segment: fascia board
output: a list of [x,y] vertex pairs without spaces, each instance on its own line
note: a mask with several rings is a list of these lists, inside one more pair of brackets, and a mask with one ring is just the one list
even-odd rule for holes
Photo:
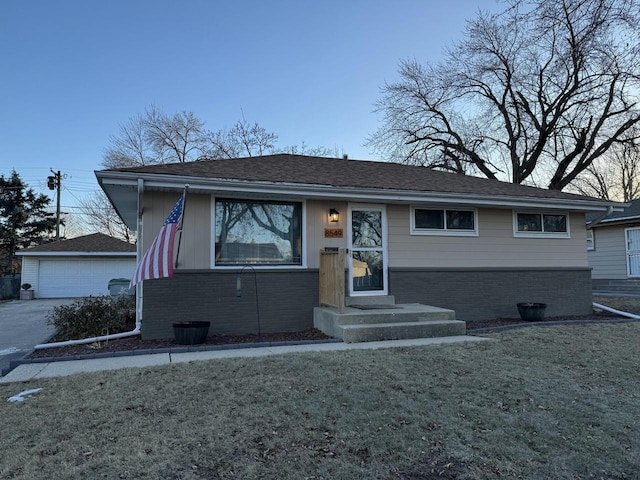
[[322,185],[261,182],[231,179],[204,179],[200,177],[191,177],[171,175],[145,174],[126,172],[96,172],[102,183],[114,185],[135,186],[138,178],[143,178],[145,188],[183,189],[186,183],[190,185],[190,191],[210,192],[224,192],[278,195],[285,197],[308,198],[328,198],[344,200],[371,201],[394,203],[435,203],[482,206],[501,208],[540,208],[556,210],[600,211],[613,207],[613,211],[621,211],[628,205],[604,200],[588,200],[469,194],[437,192],[425,192],[332,186]]

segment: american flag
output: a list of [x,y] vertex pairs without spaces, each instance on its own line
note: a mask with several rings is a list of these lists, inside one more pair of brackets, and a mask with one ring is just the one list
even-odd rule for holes
[[186,191],[180,198],[163,224],[158,235],[153,242],[137,266],[133,277],[128,288],[131,288],[143,280],[157,278],[169,277],[173,275],[173,266],[174,244],[175,234],[181,221],[183,210],[183,205]]

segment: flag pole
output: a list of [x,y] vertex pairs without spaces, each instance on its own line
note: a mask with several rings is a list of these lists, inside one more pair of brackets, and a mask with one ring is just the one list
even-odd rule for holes
[[190,185],[186,183],[184,187],[183,197],[182,210],[179,229],[179,233],[176,257],[174,268],[178,268],[178,262],[181,243],[183,225],[186,206],[187,195],[186,195]]

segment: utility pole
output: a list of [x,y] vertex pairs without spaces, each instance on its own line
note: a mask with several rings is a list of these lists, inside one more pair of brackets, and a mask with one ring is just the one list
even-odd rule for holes
[[51,172],[54,175],[47,178],[48,184],[48,188],[51,190],[57,189],[57,197],[56,220],[56,241],[59,241],[60,237],[60,219],[61,213],[60,209],[61,195],[61,171],[54,172],[51,168]]

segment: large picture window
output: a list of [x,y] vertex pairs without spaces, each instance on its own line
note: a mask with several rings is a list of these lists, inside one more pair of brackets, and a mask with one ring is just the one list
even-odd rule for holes
[[416,207],[412,207],[411,224],[411,233],[421,235],[477,235],[476,210],[450,209],[436,209]]
[[250,201],[242,201],[230,199],[215,199],[215,266],[261,265],[268,266],[277,265],[302,265],[302,203]]
[[559,237],[569,237],[568,222],[568,215],[555,213],[551,214],[522,212],[517,212],[515,215],[515,233],[519,236],[536,236],[541,235]]

